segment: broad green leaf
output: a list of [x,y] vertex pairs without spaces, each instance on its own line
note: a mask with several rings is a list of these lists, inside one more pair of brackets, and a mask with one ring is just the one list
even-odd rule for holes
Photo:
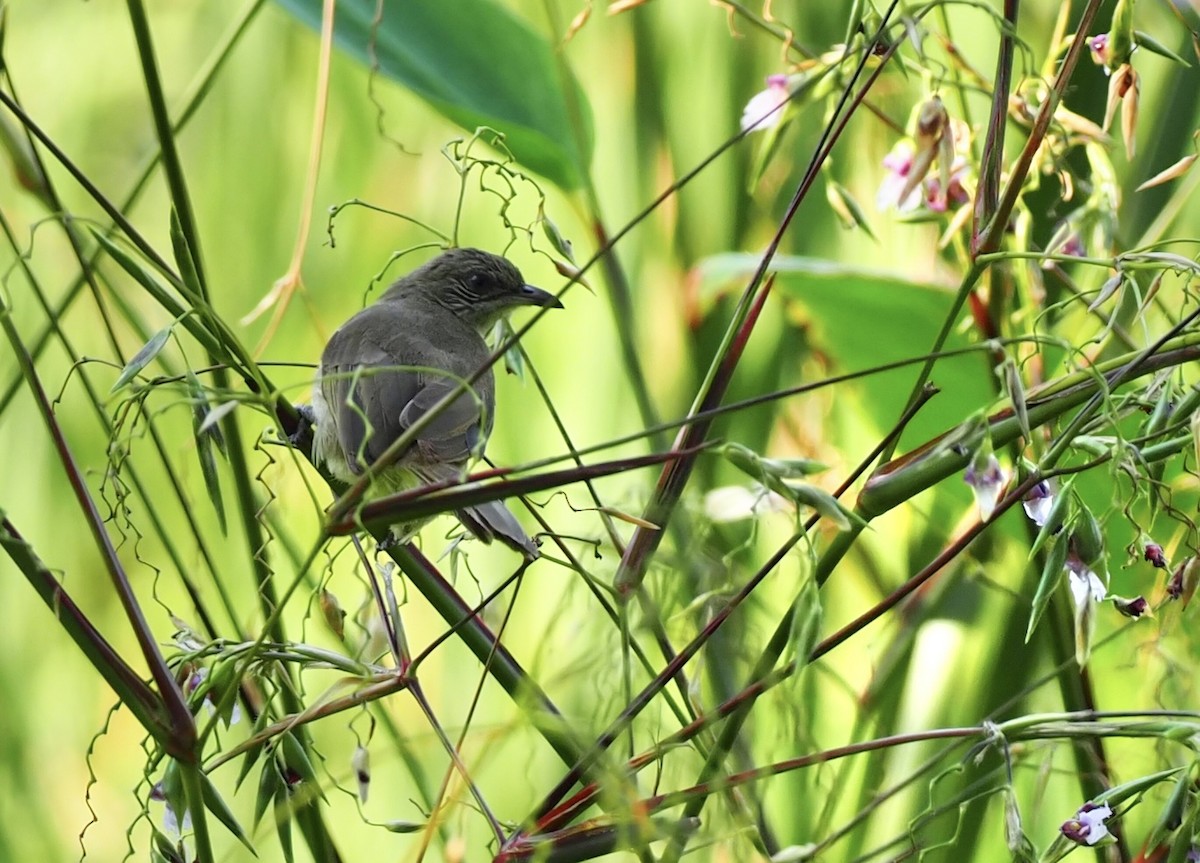
[[[518,162],[566,189],[578,189],[586,175],[592,155],[593,133],[590,105],[576,80],[568,72],[564,93],[564,76],[553,46],[515,15],[491,0],[456,0],[447,3],[409,2],[378,4],[376,0],[339,0],[335,21],[335,38],[339,45],[366,63],[377,64],[380,72],[400,82],[448,119],[472,133],[479,127],[491,127],[504,135],[504,144]],[[278,0],[281,5],[310,27],[320,29],[322,0]],[[381,22],[374,24],[378,7],[384,11]]]
[[[954,290],[939,286],[903,281],[885,271],[802,257],[776,255],[772,262],[776,296],[788,299],[803,319],[806,340],[833,362],[830,374],[850,372],[904,359],[923,357],[930,349],[953,303]],[[986,365],[978,356],[964,355],[937,361],[931,378],[940,390],[929,410],[918,415],[909,426],[904,439],[920,441],[932,438],[975,411],[994,403],[994,394],[986,375]],[[863,403],[880,431],[890,429],[902,413],[919,372],[919,363],[898,370],[873,375],[850,386],[861,391]],[[701,300],[711,302],[721,290],[744,283],[758,266],[760,255],[729,253],[706,258],[699,266]],[[968,340],[954,333],[945,348],[963,348]]]
[[161,351],[169,339],[174,325],[165,327],[154,334],[147,342],[129,361],[122,370],[116,381],[109,392],[114,393],[121,389],[136,377]]

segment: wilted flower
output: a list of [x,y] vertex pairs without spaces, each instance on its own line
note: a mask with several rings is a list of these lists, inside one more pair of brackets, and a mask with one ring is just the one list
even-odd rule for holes
[[775,74],[766,78],[767,88],[751,97],[744,108],[741,120],[741,128],[743,132],[756,131],[764,131],[778,125],[783,113],[783,107],[790,99],[789,75]]
[[1079,809],[1074,818],[1064,822],[1060,829],[1063,835],[1077,843],[1093,846],[1110,834],[1104,822],[1113,816],[1111,808],[1106,805],[1099,805],[1089,802]]
[[1023,507],[1028,517],[1039,527],[1043,527],[1046,523],[1054,504],[1055,499],[1049,482],[1042,480],[1035,485],[1027,492],[1022,501]]
[[[930,211],[941,213],[970,201],[967,183],[970,163],[965,155],[970,132],[966,125],[950,117],[940,98],[934,95],[920,105],[914,124],[914,140],[903,140],[897,143],[883,161],[886,171],[877,193],[876,203],[880,210],[894,208],[901,213],[917,208],[923,198]],[[937,173],[931,173],[936,163]]]
[[963,182],[968,172],[966,160],[959,155],[953,159],[948,175],[948,184],[944,189],[940,176],[930,177],[926,182],[925,198],[926,204],[931,211],[940,213],[965,204],[970,200],[970,196]]
[[1096,607],[1106,596],[1106,587],[1096,574],[1072,551],[1066,561],[1069,585],[1073,600],[1077,665],[1081,667],[1085,666],[1089,657],[1096,623]]
[[968,466],[964,474],[964,480],[973,490],[977,507],[982,521],[989,520],[1007,483],[1007,477],[994,454],[989,454],[985,457],[977,456]]
[[1120,66],[1110,78],[1103,129],[1107,133],[1115,114],[1117,103],[1121,102],[1121,122],[1122,134],[1128,158],[1132,159],[1135,153],[1135,141],[1134,134],[1139,107],[1140,93],[1140,77],[1130,64],[1126,63]]
[[1125,616],[1133,619],[1137,619],[1147,613],[1149,607],[1147,601],[1143,596],[1139,596],[1132,599],[1128,599],[1121,597],[1113,597],[1114,606],[1118,612]]
[[1088,40],[1088,44],[1091,54],[1093,62],[1105,68],[1105,75],[1109,74],[1108,64],[1110,56],[1109,47],[1109,38],[1107,33],[1103,33],[1092,37]]
[[1167,568],[1167,563],[1163,549],[1159,544],[1151,542],[1145,545],[1144,552],[1144,559],[1152,564],[1155,568]]
[[1186,559],[1176,567],[1167,585],[1167,593],[1170,598],[1176,600],[1182,600],[1185,607],[1189,602],[1196,589],[1200,567],[1197,556],[1193,555]]

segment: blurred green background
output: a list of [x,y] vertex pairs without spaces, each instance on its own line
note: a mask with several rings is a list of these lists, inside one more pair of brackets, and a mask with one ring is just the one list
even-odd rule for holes
[[[342,209],[327,233],[328,209],[357,198],[451,233],[463,191],[459,242],[507,253],[531,282],[555,291],[563,284],[536,221],[540,202],[583,262],[596,250],[596,215],[610,235],[736,133],[742,108],[770,74],[787,70],[778,26],[815,55],[844,40],[850,4],[771,3],[772,26],[756,26],[763,9],[681,0],[654,0],[622,13],[550,1],[507,3],[573,70],[593,114],[595,207],[533,174],[509,203],[470,176],[463,183],[443,148],[467,134],[414,95],[340,50],[333,55],[324,150],[302,270],[304,289],[258,357],[290,399],[304,401],[324,338],[363,304],[393,254],[438,238],[407,220],[361,207]],[[759,182],[753,182],[760,135],[738,142],[616,244],[635,304],[632,319],[615,319],[599,268],[522,341],[579,450],[644,429],[620,355],[621,327],[629,329],[659,416],[676,419],[690,407],[748,272],[733,281],[705,277],[698,265],[716,255],[762,252],[825,124],[824,103],[799,106]],[[955,565],[956,587],[940,584],[911,620],[882,622],[763,704],[748,739],[762,762],[897,730],[973,723],[1050,666],[1045,646],[1021,644],[1028,612],[1025,530],[1013,513]],[[142,735],[8,560],[0,560],[0,860],[69,860],[94,860],[145,859]],[[927,351],[962,273],[937,243],[945,222],[909,223],[872,205],[898,131],[861,110],[832,155],[830,172],[864,207],[874,236],[841,225],[817,186],[784,236],[780,253],[831,262],[832,272],[780,277],[729,392],[730,401]],[[199,223],[214,307],[249,347],[264,337],[267,319],[238,324],[288,268],[303,203],[319,52],[318,36],[275,3],[263,3],[178,140]],[[157,145],[125,8],[112,2],[8,2],[2,51],[10,83],[27,112],[112,200],[122,200]],[[110,444],[79,381],[86,374],[103,395],[121,370],[86,294],[61,319],[78,357],[52,343],[37,367],[160,639],[168,644],[176,617],[196,626],[174,562],[146,518],[151,507],[183,550],[182,567],[208,591],[215,579],[154,459],[144,422],[122,428],[133,458],[146,460],[151,495],[128,494],[107,470]],[[621,637],[568,569],[542,562],[529,570],[505,640],[584,736],[598,732],[623,706]],[[0,506],[125,657],[139,655],[29,394],[23,385],[0,417]],[[812,457],[829,465],[829,488],[888,430],[917,375],[912,367],[751,410],[719,422],[713,433],[771,455]],[[822,596],[826,634],[843,625],[926,562],[972,513],[969,490],[954,478],[875,523]],[[415,838],[388,833],[370,822],[422,819],[410,775],[393,750],[375,751],[372,798],[357,814],[349,756],[367,717],[348,714],[313,729],[329,780],[327,812],[346,859],[414,860]],[[1120,209],[1120,235],[1132,243],[1170,199],[1163,188],[1133,195],[1132,187],[1190,151],[1198,92],[1193,71],[1139,54],[1143,84],[1137,160],[1114,157],[1127,202]],[[521,819],[562,769],[503,693],[487,684],[463,753],[503,819]],[[740,581],[791,532],[785,515],[686,547],[667,545],[649,574],[668,629],[682,642],[696,630],[695,596]],[[28,344],[47,324],[17,261],[20,252],[53,304],[79,272],[62,232],[11,172],[0,172],[0,207],[16,241],[0,254],[5,301]],[[237,520],[223,536],[197,463],[185,391],[165,385],[146,400],[184,487],[187,504],[248,632],[261,627]],[[264,554],[283,585],[317,536],[328,489],[281,448],[258,445],[250,458],[272,538]],[[906,773],[919,757],[908,749],[856,771],[789,774],[759,789],[766,805],[797,844],[850,817],[855,799],[831,793],[834,780],[873,790]],[[177,108],[233,22],[252,8],[228,0],[165,0],[149,10],[166,92]],[[1109,707],[1195,702],[1190,676],[1195,647],[1129,640],[1099,658],[1116,676],[1096,681]],[[499,373],[498,418],[488,456],[512,466],[565,451],[548,411],[530,380]],[[902,452],[997,401],[995,378],[981,353],[942,363],[935,377],[946,391],[905,435]],[[314,586],[324,579],[356,622],[368,596],[349,554],[330,555],[293,600],[286,616],[293,639],[335,646],[315,607]],[[808,571],[798,552],[714,647],[750,662]],[[422,670],[425,689],[452,737],[461,727],[480,674],[476,661],[452,639]],[[1031,798],[1056,804],[1027,812],[1026,831],[1046,842],[1079,802],[1045,789],[1071,786],[1067,753],[1047,747],[1025,777]],[[987,81],[994,60],[997,29],[979,10],[949,5],[937,23]],[[900,127],[945,71],[930,60],[931,73],[885,74],[869,100]],[[452,842],[428,858],[483,860],[485,832],[460,787],[445,823]],[[436,784],[448,763],[410,699],[395,695],[385,706]],[[477,548],[453,576],[462,596],[477,602],[514,568],[509,551]],[[159,249],[169,250],[168,195],[158,172],[128,217]],[[937,793],[921,780],[912,798],[855,836],[855,852],[901,833]],[[1018,29],[1033,54],[1018,54],[1018,76],[1041,65],[1057,10],[1025,4]],[[606,505],[638,514],[657,474],[641,470],[599,483]],[[972,828],[978,859],[1007,859],[999,803],[980,802]],[[560,534],[600,538],[597,516],[546,494],[544,514]],[[1073,111],[1100,121],[1106,81],[1086,60],[1067,99]],[[74,223],[103,225],[101,211],[58,164],[48,168]],[[105,277],[152,333],[171,320],[110,263]],[[404,610],[409,641],[418,651],[446,628],[414,592]],[[710,802],[710,859],[741,860],[751,853]],[[703,461],[686,507],[698,516],[704,490],[745,479],[714,458]],[[1114,592],[1140,593],[1146,575],[1124,570],[1129,527],[1112,528]],[[1042,244],[1068,211],[1050,175],[1032,227]],[[1139,9],[1139,26],[1179,49],[1179,26],[1165,8]],[[166,348],[158,374],[204,365],[203,353],[189,340]],[[1156,763],[1148,746],[1113,757],[1127,779]],[[273,434],[268,416],[239,407],[248,443]],[[671,785],[689,784],[699,763],[688,753],[667,767]],[[1194,195],[1179,213],[1177,235],[1196,236],[1200,207]],[[338,675],[311,673],[304,678],[309,703],[338,683]],[[427,528],[423,549],[433,559],[444,549],[448,519]],[[720,662],[704,676],[702,703],[712,705],[723,693]],[[261,859],[280,859],[267,824],[254,831]],[[1057,709],[1058,689],[1040,689],[1023,709]],[[986,120],[987,93],[965,94],[976,128]],[[387,268],[384,283],[429,257],[419,250]],[[145,340],[122,323],[117,330],[127,359]],[[618,556],[605,544],[593,571],[610,578]],[[1110,509],[1110,478],[1102,476],[1087,492]],[[223,835],[222,859],[247,859],[247,851]],[[644,744],[671,721],[651,709]],[[707,587],[681,580],[705,566],[717,575]],[[4,353],[0,386],[19,379],[16,364]],[[234,805],[248,824],[253,793],[246,787]],[[591,18],[567,40],[566,25],[587,8]],[[623,445],[603,457],[648,451],[645,442]],[[1086,271],[1079,284],[1094,289],[1105,277]],[[503,218],[534,233],[512,239]],[[123,405],[120,393],[103,404],[110,416]],[[1011,127],[1010,155],[1024,138]],[[975,340],[960,326],[954,345]],[[484,65],[510,62],[500,49]],[[577,489],[568,503],[590,505]],[[232,794],[232,774],[216,778]]]

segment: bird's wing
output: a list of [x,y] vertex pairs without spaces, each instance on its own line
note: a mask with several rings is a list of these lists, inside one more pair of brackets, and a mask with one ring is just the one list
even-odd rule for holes
[[[437,413],[419,434],[418,443],[423,460],[438,463],[464,463],[475,453],[480,443],[483,412],[477,396],[468,387]],[[448,377],[439,377],[428,381],[406,404],[400,414],[399,420],[402,429],[408,429],[459,387],[459,380]]]
[[[354,355],[359,361],[353,364],[328,366],[323,369],[323,392],[330,409],[335,413],[338,436],[346,461],[356,473],[381,456],[391,444],[458,386],[458,379],[437,375],[430,369],[402,368],[385,350],[361,344]],[[475,452],[480,441],[483,412],[476,396],[468,389],[438,412],[420,432],[406,462],[462,464]]]

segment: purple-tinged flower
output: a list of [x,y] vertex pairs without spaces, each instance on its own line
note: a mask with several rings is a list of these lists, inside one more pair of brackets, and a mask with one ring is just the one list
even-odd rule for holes
[[1196,589],[1200,566],[1198,562],[1200,558],[1194,555],[1187,558],[1175,568],[1166,588],[1168,596],[1174,600],[1182,600],[1185,607],[1189,602]]
[[1155,568],[1159,568],[1163,569],[1167,568],[1167,563],[1163,549],[1159,544],[1151,542],[1146,544],[1144,551],[1144,559],[1152,564]]
[[1097,65],[1104,67],[1106,76],[1109,73],[1108,63],[1110,59],[1109,44],[1109,38],[1107,33],[1103,33],[1092,37],[1088,40],[1088,44],[1093,62]]
[[1071,553],[1067,556],[1066,566],[1070,579],[1071,592],[1077,607],[1086,602],[1098,603],[1103,600],[1107,592],[1104,584],[1098,576],[1075,554]]
[[985,522],[989,520],[1007,483],[1007,477],[994,454],[988,454],[985,459],[978,456],[969,464],[964,474],[964,481],[972,488],[981,520]]
[[1093,846],[1110,834],[1104,822],[1114,814],[1108,805],[1099,805],[1089,802],[1079,809],[1074,818],[1064,822],[1060,829],[1063,835],[1077,843]]
[[884,158],[882,164],[886,170],[876,196],[876,206],[881,211],[893,208],[900,212],[908,212],[917,208],[922,200],[919,188],[919,180],[910,186],[909,176],[914,167],[914,151],[911,143],[902,140],[898,142]]
[[766,78],[767,88],[751,97],[744,108],[741,120],[741,128],[743,132],[764,131],[778,125],[782,116],[784,107],[790,98],[789,77],[782,74],[775,74]]
[[940,213],[945,212],[952,207],[956,208],[969,202],[970,196],[963,182],[967,174],[967,161],[961,157],[955,157],[948,173],[948,184],[944,190],[940,176],[934,176],[926,180],[925,199],[926,205],[931,211]]
[[1132,619],[1137,619],[1146,614],[1149,608],[1147,600],[1142,595],[1131,599],[1127,599],[1122,597],[1113,597],[1114,606],[1119,613]]
[[1065,256],[1082,257],[1086,256],[1086,248],[1080,235],[1078,232],[1073,232],[1067,238],[1059,250],[1059,253]]
[[1042,480],[1032,487],[1022,500],[1022,505],[1029,519],[1039,527],[1044,527],[1054,505],[1055,498],[1049,482]]
[[167,797],[161,781],[151,787],[149,794],[149,800],[164,803],[163,823],[163,831],[173,842],[184,842],[183,834],[191,830],[192,824],[190,812],[185,810],[181,820]]

